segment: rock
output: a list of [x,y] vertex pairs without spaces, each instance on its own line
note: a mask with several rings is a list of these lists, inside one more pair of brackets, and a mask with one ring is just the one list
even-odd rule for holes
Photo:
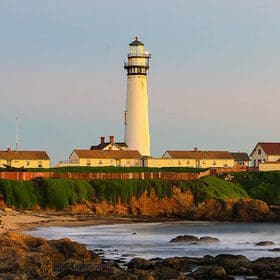
[[199,279],[203,280],[208,279],[206,280],[223,279],[227,279],[227,274],[224,268],[220,266],[207,266],[205,267],[201,267],[189,275],[195,279]]
[[260,258],[252,262],[251,263],[251,268],[253,272],[253,274],[258,276],[262,279],[280,279],[280,257],[276,258]]
[[241,199],[233,205],[232,215],[232,219],[234,220],[246,222],[261,221],[267,220],[266,219],[269,212],[269,208],[267,204],[264,202],[260,200],[254,199]]
[[149,270],[154,269],[154,265],[155,266],[153,261],[144,259],[142,258],[133,258],[127,265],[128,268],[131,269],[145,270]]
[[195,236],[191,235],[181,235],[179,236],[178,236],[170,240],[170,243],[185,243],[190,244],[197,243],[199,242],[199,238]]
[[168,267],[177,271],[184,272],[192,271],[191,270],[191,268],[188,262],[189,261],[184,258],[181,258],[176,257],[172,258],[168,258],[156,263],[155,267]]
[[64,270],[72,271],[72,276],[83,272],[82,267],[86,266],[88,268],[92,271],[97,270],[102,270],[101,259],[95,254],[85,248],[85,246],[67,239],[56,240],[48,241],[41,238],[37,238],[26,235],[15,233],[8,233],[0,236],[0,271],[1,279],[56,279],[56,275],[63,273]]
[[235,275],[251,275],[250,265],[250,261],[244,256],[240,255],[220,254],[212,259],[210,263],[213,265],[221,266],[225,269],[228,274]]
[[268,250],[271,252],[280,252],[280,248],[274,248],[272,249]]
[[152,274],[153,274],[155,279],[165,280],[174,279],[184,279],[183,276],[183,274],[178,271],[177,270],[170,267],[166,267],[162,266],[164,267],[159,267],[154,270]]
[[208,243],[215,244],[220,243],[220,240],[218,238],[207,236],[203,237],[200,237],[199,242],[200,243],[206,243],[210,244]]
[[194,244],[207,244],[212,243],[216,244],[221,242],[220,241],[218,238],[207,236],[198,238],[198,237],[191,235],[181,235],[174,238],[171,241],[170,239],[170,243],[177,243]]
[[262,241],[257,243],[256,242],[255,246],[269,246],[274,245],[274,242],[268,241]]
[[200,203],[194,208],[193,215],[193,219],[198,220],[204,220],[211,221],[215,220],[224,221],[230,221],[232,216],[232,208],[234,204],[237,201],[231,200],[225,200],[209,199],[205,201]]

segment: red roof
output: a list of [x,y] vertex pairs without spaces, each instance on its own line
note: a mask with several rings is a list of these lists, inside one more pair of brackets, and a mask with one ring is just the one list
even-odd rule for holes
[[6,150],[4,151],[0,151],[0,159],[4,159],[9,161],[12,160],[50,160],[50,159],[48,155],[45,151],[16,151]]
[[78,156],[80,158],[91,158],[110,159],[138,159],[142,157],[140,153],[138,151],[134,150],[88,150],[76,149],[72,152],[75,152]]
[[173,158],[183,158],[200,160],[203,159],[234,159],[230,152],[226,151],[173,151],[168,150],[167,153]]
[[259,142],[258,145],[260,145],[266,154],[271,155],[280,155],[280,143],[274,142],[275,143],[271,142]]

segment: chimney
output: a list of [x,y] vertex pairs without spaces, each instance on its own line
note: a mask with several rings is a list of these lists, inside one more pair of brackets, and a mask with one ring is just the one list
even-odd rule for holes
[[194,151],[197,152],[198,152],[198,147],[194,147]]
[[103,144],[105,143],[105,137],[103,136],[101,137],[100,138],[100,143]]
[[11,148],[9,147],[7,147],[7,151],[10,152],[11,150]]
[[115,141],[114,136],[109,136],[110,141],[109,139],[109,141],[110,143],[114,143]]

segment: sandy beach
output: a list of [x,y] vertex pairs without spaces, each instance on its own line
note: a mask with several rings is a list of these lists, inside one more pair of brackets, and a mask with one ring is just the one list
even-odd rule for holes
[[80,226],[104,224],[123,223],[128,223],[132,222],[132,218],[108,217],[101,217],[94,214],[69,214],[62,211],[22,211],[22,212],[10,209],[5,209],[5,211],[0,209],[0,234],[12,231],[20,232],[29,230],[35,227],[46,226]]

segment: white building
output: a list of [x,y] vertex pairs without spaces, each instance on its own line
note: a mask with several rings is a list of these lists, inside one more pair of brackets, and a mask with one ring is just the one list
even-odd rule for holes
[[259,142],[255,147],[251,153],[250,155],[253,163],[254,168],[255,167],[259,167],[260,164],[269,163],[276,163],[280,164],[280,143],[274,142]]
[[136,38],[129,46],[128,60],[124,66],[127,71],[127,95],[125,115],[125,142],[127,145],[129,150],[136,150],[140,152],[142,156],[150,156],[150,140],[149,127],[148,104],[147,79],[147,71],[149,68],[149,60],[151,56],[144,48],[144,44]]

